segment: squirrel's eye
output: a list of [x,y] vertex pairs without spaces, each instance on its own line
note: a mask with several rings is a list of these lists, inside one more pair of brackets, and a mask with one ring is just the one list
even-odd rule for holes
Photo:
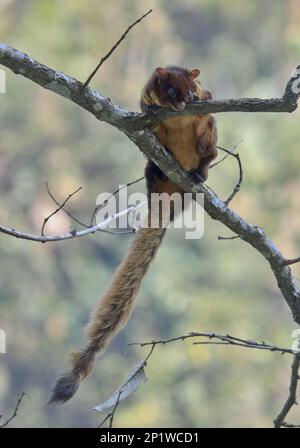
[[169,88],[167,92],[170,97],[174,97],[176,96],[176,92],[174,88]]

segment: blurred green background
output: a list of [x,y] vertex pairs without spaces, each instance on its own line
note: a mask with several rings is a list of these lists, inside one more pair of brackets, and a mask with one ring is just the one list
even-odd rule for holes
[[[92,376],[82,384],[75,398],[63,407],[48,409],[46,404],[55,381],[65,368],[66,356],[70,349],[83,343],[83,328],[93,305],[109,283],[112,273],[128,249],[133,235],[113,236],[101,233],[73,241],[42,245],[1,235],[0,258],[0,327],[7,333],[7,354],[0,356],[0,413],[8,417],[22,390],[31,396],[31,406],[25,399],[11,427],[96,427],[104,416],[91,410],[120,385],[134,365],[147,354],[147,349],[127,346],[129,342],[171,337],[193,331],[211,331],[270,342],[290,348],[292,342],[291,333],[296,327],[266,261],[249,246],[240,240],[218,242],[217,235],[231,235],[222,225],[206,218],[205,236],[200,240],[185,240],[182,231],[170,231],[142,287],[136,309],[128,325],[116,338],[99,362]],[[92,87],[111,98],[114,103],[136,112],[142,87],[155,66],[174,64],[201,69],[201,80],[216,98],[251,96],[266,98],[280,96],[293,69],[299,64],[300,36],[300,10],[298,0],[185,0],[143,0],[64,0],[0,0],[0,40],[27,53],[38,60],[83,81],[128,25],[150,8],[155,11],[135,28],[92,81]],[[71,210],[79,218],[88,221],[98,193],[109,191],[142,175],[146,159],[126,137],[64,99],[5,69],[7,76],[7,94],[1,94],[0,121],[1,132],[0,161],[1,224],[39,233],[43,218],[55,209],[44,187],[46,180],[60,201],[79,186],[84,188],[71,202]],[[179,427],[269,427],[287,394],[291,359],[278,354],[218,346],[194,346],[189,341],[156,348],[147,368],[148,382],[136,393],[121,404],[115,418],[115,426]],[[244,138],[238,149],[243,160],[245,180],[241,191],[232,204],[233,209],[251,222],[260,225],[289,258],[300,253],[299,172],[299,110],[292,114],[218,114],[219,144],[229,148]],[[209,184],[223,199],[230,193],[238,175],[235,161],[228,159],[210,172]],[[74,224],[62,213],[47,224],[48,233],[67,231]],[[295,408],[289,420],[300,423],[300,413]],[[141,183],[130,191],[141,189]],[[295,274],[300,275],[296,264]]]

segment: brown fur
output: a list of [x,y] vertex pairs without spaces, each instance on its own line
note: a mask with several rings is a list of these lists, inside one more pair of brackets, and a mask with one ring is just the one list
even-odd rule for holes
[[[50,404],[62,403],[70,399],[77,391],[80,381],[90,374],[94,366],[96,355],[103,353],[107,346],[115,335],[128,321],[142,280],[148,269],[164,236],[166,224],[175,217],[172,207],[170,216],[163,216],[163,207],[158,211],[153,209],[151,202],[151,193],[166,193],[168,198],[174,193],[183,194],[183,190],[167,178],[164,174],[153,162],[149,161],[146,167],[145,174],[147,182],[149,209],[149,218],[154,215],[159,217],[158,228],[141,228],[131,246],[128,254],[122,262],[114,275],[111,283],[92,313],[86,332],[88,339],[87,347],[72,352],[70,356],[70,371],[58,380],[54,389]],[[211,115],[189,115],[187,116],[170,118],[165,120],[153,129],[157,137],[164,146],[172,151],[180,165],[187,171],[198,171],[203,181],[207,178],[209,164],[216,156],[216,140],[217,136],[215,122]],[[201,84],[194,80],[199,74],[199,70],[195,69],[191,71],[177,67],[167,67],[166,69],[157,68],[144,89],[141,101],[142,110],[146,110],[148,105],[155,105],[163,107],[170,107],[176,110],[182,109],[186,104],[196,99],[206,100],[211,98],[210,93],[202,88]],[[176,94],[172,99],[167,91],[171,86]]]
[[[217,133],[215,120],[210,114],[191,115],[182,116],[166,119],[154,127],[153,130],[162,144],[172,152],[179,163],[187,171],[198,171],[201,176],[203,181],[207,179],[209,166],[212,160],[216,159],[217,153],[216,145],[217,139]],[[161,68],[156,69],[156,70],[144,88],[141,100],[141,106],[142,110],[147,110],[147,106],[151,104],[161,107],[170,107],[176,110],[182,107],[182,104],[187,104],[195,100],[206,100],[212,98],[211,93],[203,88],[200,82],[194,80],[199,73],[198,69],[190,71],[176,66],[172,66],[165,69]],[[176,92],[176,97],[172,98],[168,97],[168,91],[171,86]],[[169,189],[167,183],[164,185]]]
[[165,228],[141,228],[132,244],[129,252],[118,268],[109,287],[102,298],[96,306],[91,316],[90,322],[87,327],[86,332],[89,342],[86,348],[72,352],[70,356],[70,362],[71,370],[60,379],[58,381],[55,387],[49,404],[62,403],[69,400],[76,392],[80,381],[90,374],[94,366],[96,354],[101,354],[106,348],[114,336],[127,322],[131,314],[136,296],[142,279],[146,273],[151,261],[154,257],[165,233]]

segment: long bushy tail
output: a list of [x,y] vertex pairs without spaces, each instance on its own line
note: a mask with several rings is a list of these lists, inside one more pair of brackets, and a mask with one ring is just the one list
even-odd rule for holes
[[96,354],[103,353],[110,342],[115,335],[127,322],[133,309],[134,302],[140,286],[141,281],[156,253],[165,233],[166,229],[162,227],[156,228],[147,227],[139,230],[131,246],[128,254],[121,263],[113,277],[111,285],[104,294],[92,313],[91,318],[86,330],[89,341],[85,348],[73,351],[70,355],[70,371],[57,381],[49,404],[63,403],[69,400],[76,392],[79,386],[80,381],[90,374],[94,366]]

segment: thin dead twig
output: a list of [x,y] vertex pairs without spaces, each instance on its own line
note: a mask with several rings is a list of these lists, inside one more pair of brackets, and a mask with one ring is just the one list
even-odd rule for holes
[[218,240],[231,240],[240,239],[242,238],[238,235],[236,235],[228,237],[223,236],[219,235],[218,236]]
[[237,161],[239,169],[239,178],[231,194],[230,195],[224,202],[227,206],[229,204],[240,190],[243,179],[243,169],[240,157],[238,153],[235,153],[223,147],[219,146],[217,146],[217,148],[227,153],[228,156],[230,156],[234,157]]
[[139,182],[144,179],[144,176],[141,177],[122,186],[117,188],[107,199],[100,204],[99,204],[94,208],[90,222],[90,228],[94,223],[96,215],[98,212],[100,210],[108,203],[111,198],[115,196],[121,191],[125,188],[127,188]]
[[[86,224],[81,221],[72,214],[61,204],[59,202],[54,196],[54,195],[50,190],[48,183],[46,183],[46,188],[48,193],[50,197],[54,202],[63,211],[75,222],[86,229],[89,229],[93,227],[93,224]],[[103,229],[101,228],[96,230],[99,232],[106,233],[114,235],[120,235],[133,233],[133,229],[122,231],[114,231],[110,229]]]
[[79,220],[67,210],[65,208],[63,204],[60,204],[54,196],[54,195],[50,190],[50,188],[48,182],[45,183],[45,184],[47,192],[50,197],[53,201],[59,208],[59,210],[63,210],[73,221],[85,228],[89,228],[89,226],[81,221]]
[[[293,354],[294,356],[294,351],[292,349],[284,348],[268,344],[263,341],[261,342],[239,338],[232,336],[228,335],[222,335],[215,333],[192,332],[188,334],[164,340],[160,340],[145,342],[136,342],[128,344],[130,345],[138,345],[142,347],[146,346],[150,346],[154,347],[157,345],[163,345],[181,340],[182,341],[193,338],[198,337],[204,337],[209,339],[210,341],[198,341],[193,343],[194,345],[213,344],[229,345],[255,349],[266,350],[274,352],[279,352],[282,354]],[[211,341],[212,339],[216,339],[218,341]]]
[[[123,391],[123,389],[122,387],[119,391],[118,395],[117,400],[113,408],[112,412],[106,415],[107,416],[103,419],[98,427],[99,428],[103,427],[104,423],[108,420],[109,420],[109,428],[112,428],[114,418],[115,414],[120,402],[121,395]],[[139,369],[141,369],[147,365],[147,362],[151,356],[155,348],[155,344],[152,344],[152,346],[148,354],[141,365],[140,365]]]
[[[227,159],[230,155],[231,154],[226,154],[223,158],[211,165],[210,166],[209,168],[211,169],[217,166]],[[234,153],[239,145],[245,140],[243,139],[240,140],[240,141],[233,146],[232,151]]]
[[282,409],[274,421],[274,427],[279,428],[283,426],[288,427],[300,427],[295,425],[285,422],[286,417],[294,405],[298,404],[296,400],[297,388],[299,379],[300,353],[295,354],[291,368],[291,376],[289,390],[289,396],[284,404]]
[[89,84],[92,79],[105,61],[107,60],[120,44],[126,37],[130,30],[139,23],[147,16],[152,12],[152,8],[151,10],[144,14],[127,28],[126,30],[118,40],[108,52],[105,56],[102,57],[99,63],[94,70],[83,84],[82,86],[82,90],[86,88]]
[[[30,398],[28,394],[24,392],[22,392],[17,401],[17,403],[14,410],[12,415],[2,424],[1,423],[0,428],[3,428],[7,426],[17,415],[21,404],[26,395],[30,403]],[[0,416],[0,420],[2,417],[3,416]]]
[[[44,237],[44,230],[46,225],[49,220],[61,210],[62,210],[68,201],[82,189],[82,187],[80,187],[75,190],[75,191],[71,193],[57,209],[44,219],[44,221],[41,230],[41,236]],[[48,189],[47,183],[46,183],[47,191]]]
[[300,257],[298,257],[294,259],[287,259],[284,261],[284,265],[290,265],[295,264],[299,262],[300,262]]

